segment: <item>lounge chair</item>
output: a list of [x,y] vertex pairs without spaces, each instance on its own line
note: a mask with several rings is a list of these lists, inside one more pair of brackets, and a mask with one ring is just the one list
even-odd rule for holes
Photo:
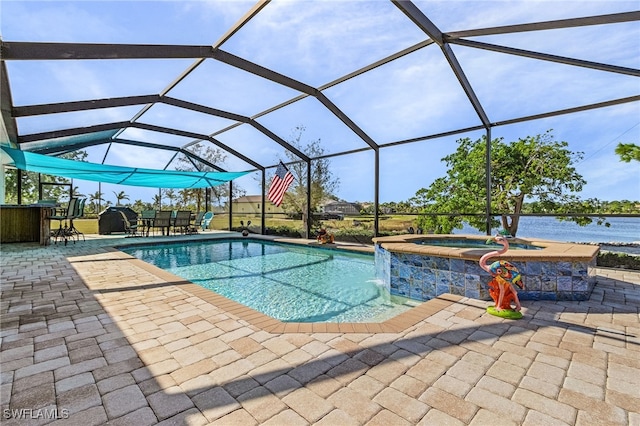
[[202,230],[204,231],[209,228],[209,225],[212,220],[214,216],[213,212],[208,211],[205,214],[202,221]]

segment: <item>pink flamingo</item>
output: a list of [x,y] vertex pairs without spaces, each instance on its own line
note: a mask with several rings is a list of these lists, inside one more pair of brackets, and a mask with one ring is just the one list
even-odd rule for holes
[[509,247],[508,240],[504,237],[500,235],[492,238],[504,247],[500,250],[487,253],[480,258],[479,265],[494,277],[489,284],[489,292],[495,303],[495,311],[499,312],[503,310],[512,310],[511,306],[511,302],[515,302],[515,311],[519,312],[522,308],[516,291],[513,285],[517,285],[519,288],[524,289],[521,274],[515,266],[508,262],[503,260],[494,262],[490,264],[486,262],[488,259],[502,255],[508,251]]

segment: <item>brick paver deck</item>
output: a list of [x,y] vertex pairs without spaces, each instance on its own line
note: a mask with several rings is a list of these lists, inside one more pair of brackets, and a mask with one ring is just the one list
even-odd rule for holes
[[6,244],[1,247],[1,371],[0,400],[3,424],[220,425],[466,425],[574,425],[640,425],[640,273],[606,269],[598,269],[598,282],[589,302],[524,301],[522,321],[504,320],[484,313],[488,302],[450,296],[429,303],[418,312],[425,317],[400,321],[375,329],[354,327],[349,332],[332,325],[290,329],[276,323],[259,322],[252,314],[192,288],[190,284],[135,262],[111,248],[114,239],[88,238],[86,242],[42,247],[32,244]]

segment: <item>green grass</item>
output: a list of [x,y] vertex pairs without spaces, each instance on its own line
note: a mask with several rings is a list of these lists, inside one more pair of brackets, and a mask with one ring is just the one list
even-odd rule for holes
[[[321,222],[323,227],[336,231],[352,229],[366,231],[373,231],[373,216],[358,216],[356,217],[347,217],[343,220],[327,220]],[[379,221],[380,231],[406,231],[409,226],[416,226],[414,220],[415,216],[381,216]],[[266,217],[266,227],[272,228],[287,227],[294,229],[302,230],[304,226],[302,220],[293,220],[283,217]],[[74,220],[74,224],[79,231],[88,234],[98,234],[98,218],[91,218],[89,219],[78,219]],[[260,218],[253,215],[234,215],[233,222],[233,228],[241,228],[240,220],[244,221],[245,226],[250,219],[252,222],[251,228],[259,230],[261,222]],[[208,228],[218,230],[228,230],[228,214],[215,214]],[[51,225],[52,228],[57,228],[58,224],[55,220]]]
[[[278,217],[270,218],[268,217],[265,219],[266,227],[277,227],[286,226],[292,228],[298,228],[302,229],[302,221],[293,220],[282,217]],[[245,226],[250,220],[252,223],[250,228],[260,228],[261,224],[261,218],[253,215],[242,216],[234,214],[232,225],[233,228],[239,228],[243,225],[239,222],[244,221]],[[212,220],[209,227],[210,229],[223,230],[227,230],[229,225],[229,218],[228,214],[216,214]]]
[[[344,220],[326,220],[320,222],[322,227],[336,231],[340,230],[355,229],[366,231],[373,231],[374,216],[354,216],[352,217],[345,217]],[[380,231],[392,232],[405,231],[411,226],[416,227],[415,220],[415,216],[407,216],[403,215],[393,216],[386,215],[380,217],[379,225]],[[304,226],[302,220],[294,220],[283,217],[267,217],[265,226],[269,228],[285,227],[302,230]],[[250,219],[252,222],[251,228],[259,228],[261,223],[259,216],[251,215],[240,216],[234,214],[233,223],[233,228],[237,228],[241,227],[240,220],[244,221],[245,225]],[[210,228],[224,230],[228,229],[228,214],[216,214],[210,224]],[[320,226],[314,226],[315,229]]]
[[[73,223],[75,228],[80,232],[87,234],[98,234],[98,219],[74,219]],[[58,221],[51,221],[51,230],[57,229],[59,225]]]

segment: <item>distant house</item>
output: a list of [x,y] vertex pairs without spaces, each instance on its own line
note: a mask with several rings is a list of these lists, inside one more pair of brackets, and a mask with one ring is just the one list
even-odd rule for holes
[[338,201],[329,201],[322,206],[323,213],[340,213],[344,215],[360,215],[361,206],[355,203],[346,202]]
[[232,203],[232,208],[234,213],[261,214],[264,208],[265,214],[284,213],[283,207],[277,207],[265,198],[265,204],[262,205],[262,195],[247,195],[234,199]]

